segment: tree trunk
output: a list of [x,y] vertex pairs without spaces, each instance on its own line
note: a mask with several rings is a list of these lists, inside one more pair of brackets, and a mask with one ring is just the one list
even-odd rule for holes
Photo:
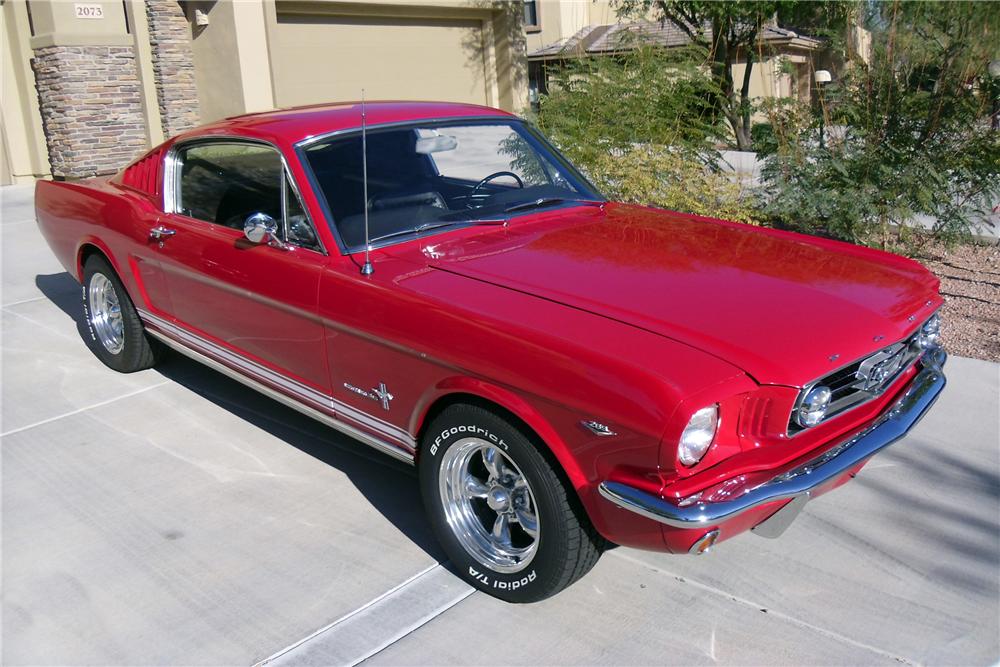
[[[738,149],[742,151],[748,151],[752,149],[751,128],[752,123],[750,97],[749,91],[754,63],[754,52],[753,48],[756,43],[757,32],[755,30],[747,41],[746,48],[746,61],[740,93],[739,127],[735,131]],[[729,60],[728,68],[731,68],[737,54],[731,54]]]
[[749,89],[753,64],[752,44],[756,41],[754,37],[751,41],[751,46],[747,48],[747,64],[738,94],[732,72],[737,55],[731,47],[731,42],[729,33],[732,27],[717,19],[713,19],[712,27],[713,33],[712,65],[713,75],[722,94],[721,104],[723,113],[732,129],[738,150],[743,151],[750,151],[752,147],[750,130],[751,126],[751,116],[749,104]]
[[748,150],[743,146],[748,146],[750,142],[744,141],[741,130],[741,120],[740,107],[736,94],[732,71],[733,58],[730,52],[729,33],[730,27],[717,18],[712,19],[712,73],[720,93],[720,107],[735,136],[739,150]]

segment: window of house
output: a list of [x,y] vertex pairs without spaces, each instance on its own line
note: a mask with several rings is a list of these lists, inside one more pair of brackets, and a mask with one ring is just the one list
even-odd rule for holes
[[305,248],[320,250],[320,244],[301,203],[287,176],[279,153],[269,146],[232,142],[185,145],[177,150],[175,158],[178,164],[174,212],[193,218],[242,231],[247,217],[262,212],[278,222],[279,234],[283,240]]
[[539,28],[537,0],[524,0],[524,24],[525,28]]

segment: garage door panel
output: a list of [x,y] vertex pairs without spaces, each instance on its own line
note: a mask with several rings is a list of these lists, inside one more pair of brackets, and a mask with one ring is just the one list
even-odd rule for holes
[[281,107],[322,102],[358,99],[363,87],[369,99],[438,100],[486,104],[486,96],[480,20],[423,19],[287,14],[278,13],[274,49],[276,103]]

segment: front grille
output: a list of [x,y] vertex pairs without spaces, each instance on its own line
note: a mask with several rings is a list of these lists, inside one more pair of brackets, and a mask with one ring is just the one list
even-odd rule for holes
[[919,326],[917,331],[905,340],[886,347],[871,355],[839,369],[804,387],[796,403],[789,421],[788,434],[793,435],[804,429],[795,422],[794,417],[801,401],[812,388],[818,385],[827,386],[831,391],[831,401],[825,420],[833,417],[878,397],[904,372],[917,361],[923,351],[917,342],[920,331]]

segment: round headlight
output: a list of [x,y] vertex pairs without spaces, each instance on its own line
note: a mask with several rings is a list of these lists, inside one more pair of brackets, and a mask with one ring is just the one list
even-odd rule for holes
[[936,313],[923,324],[917,339],[918,345],[923,349],[927,349],[939,345],[941,340],[940,331],[940,321],[939,317]]
[[822,385],[818,385],[810,390],[803,399],[797,410],[796,419],[799,424],[804,427],[811,427],[821,422],[825,416],[830,404],[832,395],[830,389]]
[[708,450],[713,441],[719,425],[718,412],[718,405],[716,404],[699,410],[692,416],[681,435],[678,450],[678,460],[686,466],[692,466],[699,462]]

